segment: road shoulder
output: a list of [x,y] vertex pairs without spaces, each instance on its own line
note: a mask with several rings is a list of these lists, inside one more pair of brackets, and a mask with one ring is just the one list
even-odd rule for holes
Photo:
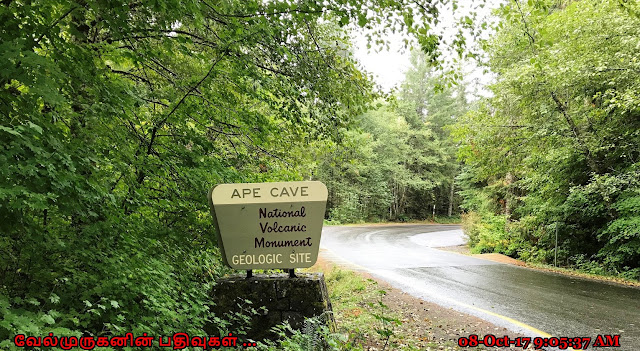
[[[481,335],[492,334],[498,336],[507,335],[511,338],[523,335],[512,332],[505,328],[497,326],[479,318],[414,297],[365,272],[355,270],[356,274],[366,280],[375,281],[376,288],[385,292],[381,302],[388,307],[388,313],[402,322],[395,328],[394,333],[398,349],[409,350],[477,350],[468,348],[461,348],[457,346],[458,339],[472,334]],[[324,272],[328,275],[335,266],[345,270],[350,270],[321,256],[311,270]],[[337,323],[363,312],[358,308],[352,308],[348,310],[343,310],[333,301]],[[375,338],[374,326],[372,326],[365,344],[365,350],[382,350],[384,345],[381,340]],[[503,350],[516,348],[492,348]]]

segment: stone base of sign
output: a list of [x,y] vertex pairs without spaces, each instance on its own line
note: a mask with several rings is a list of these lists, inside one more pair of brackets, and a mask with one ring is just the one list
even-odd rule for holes
[[[229,320],[233,323],[227,330],[236,334],[240,324],[234,316],[241,314],[249,317],[250,321],[246,337],[255,340],[275,339],[276,335],[272,332],[271,328],[287,320],[294,329],[302,329],[304,325],[304,319],[317,316],[323,315],[330,328],[335,329],[335,322],[323,273],[296,273],[296,278],[289,278],[288,273],[268,275],[255,274],[252,278],[248,278],[243,274],[220,279],[214,287],[211,295],[215,304],[212,308],[214,315],[222,319]],[[213,328],[209,334],[217,334]],[[249,311],[256,310],[254,314]],[[250,305],[246,300],[251,301]]]

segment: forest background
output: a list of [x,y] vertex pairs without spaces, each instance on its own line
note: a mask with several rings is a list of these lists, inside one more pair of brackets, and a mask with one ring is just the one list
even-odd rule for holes
[[[634,1],[511,0],[496,9],[497,24],[475,22],[473,15],[459,17],[460,32],[447,42],[431,28],[438,24],[440,2],[361,1],[207,1],[137,2],[3,1],[0,10],[0,112],[0,258],[0,348],[10,348],[12,335],[118,335],[124,333],[164,335],[179,331],[201,335],[206,326],[225,333],[229,316],[212,316],[207,291],[226,270],[221,264],[206,200],[207,189],[219,183],[312,179],[324,181],[330,190],[327,217],[332,222],[399,221],[461,215],[473,249],[480,252],[500,252],[530,261],[550,262],[557,251],[560,264],[633,279],[640,279],[640,35],[640,6]],[[404,30],[416,39],[410,68],[402,85],[390,94],[382,94],[352,56],[347,25],[369,28],[371,44],[384,45],[384,33]],[[460,60],[475,58],[496,76],[489,98],[470,99],[458,71],[443,64],[442,48],[452,49]],[[478,33],[492,26],[495,33],[483,41]],[[482,47],[476,50],[465,44],[475,37]]]

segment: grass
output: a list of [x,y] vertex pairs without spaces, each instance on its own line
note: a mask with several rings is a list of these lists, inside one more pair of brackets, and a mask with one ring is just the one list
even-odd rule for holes
[[404,224],[461,224],[461,216],[436,216],[435,218],[421,219],[410,219],[399,221],[380,221],[370,222],[360,221],[353,223],[343,223],[339,221],[333,220],[324,219],[324,226],[341,225],[381,225]]
[[338,332],[350,335],[349,339],[355,343],[362,344],[368,343],[373,336],[373,326],[376,321],[369,309],[369,302],[374,302],[376,297],[375,290],[376,282],[371,280],[366,280],[355,273],[351,271],[340,269],[334,266],[329,272],[325,272],[325,279],[331,299],[334,314],[338,323]]
[[[421,350],[462,350],[473,351],[482,349],[470,348],[460,348],[454,343],[450,341],[434,342],[429,342],[426,348],[413,346],[418,344],[420,336],[407,332],[401,325],[399,312],[383,306],[387,303],[383,291],[375,280],[362,278],[358,273],[333,266],[325,271],[325,281],[327,285],[339,333],[349,340],[349,346],[341,350],[365,350],[369,347],[373,347],[377,350],[383,350],[383,345],[388,344],[384,350],[416,351]],[[375,330],[392,332],[388,342]],[[397,324],[384,321],[395,320]]]
[[626,285],[640,287],[640,281],[631,279],[624,278],[619,276],[611,275],[606,275],[584,271],[577,268],[565,267],[556,267],[552,265],[532,262],[526,262],[526,266],[536,269],[554,272],[556,273],[573,276],[611,282]]
[[399,347],[398,341],[408,338],[404,335],[398,335],[396,326],[400,323],[398,319],[398,314],[386,307],[384,296],[387,293],[380,289],[377,282],[371,279],[365,279],[353,271],[341,269],[333,265],[332,268],[324,272],[335,318],[337,322],[338,333],[343,335],[347,341],[344,350],[362,350],[366,347],[372,346],[379,350],[418,350],[414,348]]

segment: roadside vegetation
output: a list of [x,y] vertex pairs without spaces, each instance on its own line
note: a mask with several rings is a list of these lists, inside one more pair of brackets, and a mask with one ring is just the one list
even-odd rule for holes
[[435,217],[430,217],[426,219],[409,219],[401,221],[394,221],[390,220],[384,221],[378,219],[374,221],[363,221],[365,220],[348,221],[344,223],[334,219],[330,220],[325,219],[324,225],[373,225],[396,224],[461,224],[462,218],[461,216],[440,216],[436,215]]
[[0,350],[15,349],[12,339],[16,334],[94,337],[146,333],[155,337],[181,332],[203,336],[205,325],[212,325],[222,335],[228,332],[225,317],[210,314],[208,291],[217,278],[228,271],[221,262],[206,198],[207,190],[219,183],[298,180],[311,178],[318,153],[334,145],[344,144],[356,118],[364,113],[380,95],[352,57],[346,24],[362,27],[385,22],[387,31],[404,29],[416,37],[429,54],[437,53],[437,37],[426,28],[438,18],[436,8],[396,1],[374,4],[357,1],[178,1],[109,2],[52,0],[39,2],[3,1],[0,11],[0,258]]
[[345,140],[319,155],[316,177],[327,185],[329,192],[327,216],[333,223],[356,223],[393,221],[402,222],[428,220],[459,214],[460,197],[456,195],[455,178],[459,171],[459,163],[456,159],[456,147],[449,137],[448,127],[468,110],[464,84],[453,88],[445,86],[445,77],[433,69],[425,55],[418,51],[413,51],[410,56],[412,64],[399,90],[385,101],[378,100],[376,108],[361,115],[354,121],[355,128],[345,135]]
[[464,228],[474,252],[499,252],[531,262],[553,264],[557,255],[558,265],[602,275],[614,275],[629,279],[640,280],[640,97],[639,55],[640,20],[636,1],[530,1],[512,3],[499,9],[500,23],[494,36],[484,44],[488,66],[497,76],[495,83],[489,87],[494,96],[478,102],[476,107],[459,119],[451,134],[460,142],[459,156],[465,164],[457,178],[461,190]]
[[258,349],[311,351],[316,350],[365,350],[371,347],[381,350],[399,350],[399,341],[408,337],[397,333],[397,327],[401,324],[395,311],[391,311],[384,303],[385,291],[380,289],[375,281],[363,278],[353,271],[342,269],[334,266],[324,274],[337,326],[330,327],[326,322],[326,316],[307,320],[303,330],[292,330],[286,325],[277,328],[280,332],[281,340],[261,345]]
[[[69,336],[168,335],[178,332],[202,335],[207,324],[224,336],[229,325],[224,316],[211,315],[208,291],[219,277],[230,271],[222,265],[205,194],[215,184],[313,179],[324,181],[330,192],[326,219],[337,222],[430,220],[461,214],[474,251],[503,253],[526,260],[550,263],[557,254],[560,265],[635,279],[640,277],[640,82],[640,8],[635,1],[512,0],[500,7],[495,35],[483,45],[485,56],[466,47],[464,29],[447,44],[435,31],[443,1],[377,1],[341,0],[313,1],[205,0],[112,2],[49,0],[30,2],[8,0],[0,6],[0,330],[0,350],[17,350],[11,338],[17,334]],[[353,27],[369,29],[369,44],[385,46],[384,35],[403,30],[415,39],[410,68],[402,85],[393,94],[382,94],[353,57],[348,30]],[[458,59],[486,56],[486,65],[497,77],[490,98],[470,101],[464,84],[450,85],[457,72],[443,72],[443,46],[459,53]],[[387,314],[371,312],[354,319],[344,342],[377,336],[389,344],[399,341]],[[351,281],[363,294],[335,295],[353,309],[370,286]],[[465,15],[460,24],[474,35],[485,25]]]
[[433,71],[421,53],[415,51],[405,81],[389,100],[355,119],[358,130],[349,132],[346,142],[325,153],[316,175],[329,186],[328,220],[330,224],[423,221],[462,213],[462,223],[473,253],[500,253],[539,265],[555,265],[592,274],[614,276],[629,280],[640,280],[640,110],[639,45],[640,11],[635,1],[512,1],[495,10],[497,20],[492,37],[481,41],[483,66],[496,76],[489,88],[490,97],[468,100],[463,82],[454,88],[446,86],[444,77]]
[[325,322],[325,316],[307,321],[304,329],[296,331],[288,329],[287,326],[277,327],[282,332],[280,341],[259,345],[258,350],[298,350],[302,351],[339,350],[361,351],[368,350],[388,351],[397,350],[407,351],[464,350],[470,351],[485,350],[485,348],[458,347],[457,337],[472,334],[496,333],[495,325],[478,326],[477,320],[466,320],[469,316],[458,313],[446,314],[427,312],[421,313],[427,305],[421,300],[384,286],[360,273],[337,266],[322,264],[310,269],[324,271],[326,281],[337,325],[336,329],[329,328]]

